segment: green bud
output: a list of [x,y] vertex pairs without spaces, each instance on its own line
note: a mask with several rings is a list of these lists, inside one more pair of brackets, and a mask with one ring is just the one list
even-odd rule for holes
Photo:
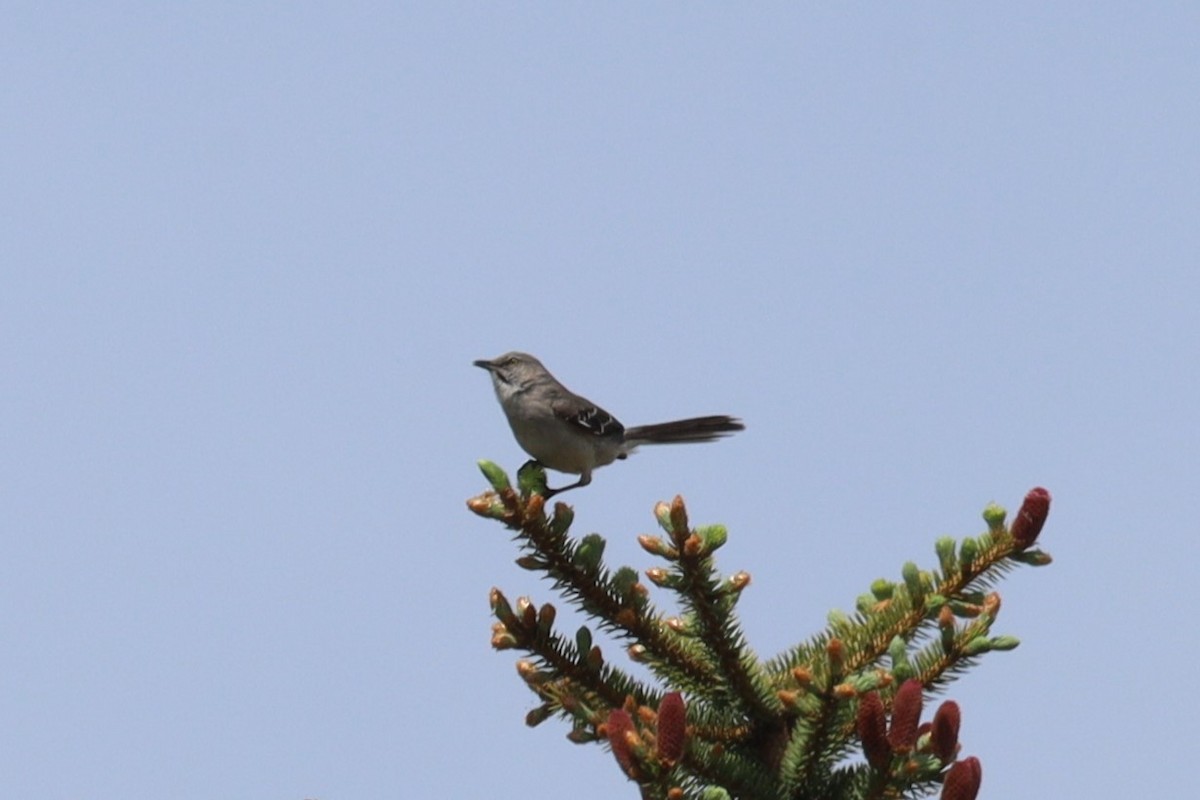
[[612,577],[612,581],[614,588],[619,596],[626,600],[631,600],[634,593],[634,586],[638,583],[639,577],[638,572],[631,567],[625,566],[621,566]]
[[730,800],[730,796],[727,790],[720,787],[710,786],[704,788],[700,795],[701,800]]
[[1017,562],[1033,566],[1045,566],[1052,563],[1052,558],[1049,554],[1039,550],[1026,550],[1014,554],[1010,557]]
[[546,490],[546,476],[545,471],[541,464],[533,460],[529,460],[518,470],[517,477],[518,486],[522,495],[528,496],[534,494],[545,496]]
[[980,636],[973,639],[963,647],[963,653],[967,656],[977,656],[989,652],[992,648],[992,643],[986,637]]
[[703,551],[705,555],[710,554],[725,544],[728,537],[728,532],[726,526],[718,524],[713,524],[700,527],[696,529],[696,533],[701,539],[703,543]]
[[979,553],[979,543],[973,537],[965,537],[960,544],[960,559],[965,569],[969,569],[973,564]]
[[574,513],[572,507],[562,502],[556,502],[553,514],[550,524],[550,528],[553,533],[559,536],[565,535],[573,521]]
[[584,536],[577,545],[572,556],[572,563],[580,569],[586,572],[594,572],[600,565],[606,544],[605,539],[597,533],[591,533]]
[[1017,637],[1010,635],[1000,635],[990,640],[992,650],[1003,651],[1009,651],[1015,649],[1020,643]]
[[505,471],[493,462],[486,460],[479,460],[478,465],[485,478],[492,486],[495,491],[500,492],[510,487],[510,483]]
[[909,561],[904,564],[902,570],[902,575],[907,589],[915,604],[919,602],[923,596],[924,592],[924,587],[922,583],[919,567],[913,562]]
[[590,651],[593,644],[593,640],[591,630],[586,626],[582,626],[576,631],[575,642],[578,653],[585,654]]
[[1003,529],[1006,516],[1006,510],[1001,506],[993,502],[988,504],[985,508],[982,514],[984,521],[987,523],[989,530],[995,532]]
[[827,620],[830,626],[835,629],[842,629],[851,624],[850,618],[841,610],[835,608],[828,612],[827,616]]
[[874,595],[869,593],[865,594],[860,594],[856,599],[855,606],[857,611],[863,614],[870,614],[879,601],[878,601]]
[[893,597],[895,586],[893,582],[884,578],[880,578],[871,583],[870,590],[876,599],[880,601],[888,600]]
[[956,550],[956,542],[953,537],[943,536],[938,539],[935,544],[935,550],[939,560],[940,567],[943,573],[949,575],[956,571],[957,567]]

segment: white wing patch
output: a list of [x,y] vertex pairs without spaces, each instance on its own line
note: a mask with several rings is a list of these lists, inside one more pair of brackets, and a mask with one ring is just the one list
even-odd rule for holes
[[613,437],[623,434],[624,428],[622,424],[609,413],[598,407],[589,407],[568,418],[569,422],[597,436]]

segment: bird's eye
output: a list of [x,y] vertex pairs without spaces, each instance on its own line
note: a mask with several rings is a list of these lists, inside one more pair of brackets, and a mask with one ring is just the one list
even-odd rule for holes
[[515,357],[511,357],[505,360],[505,366],[513,366],[517,363],[517,359]]

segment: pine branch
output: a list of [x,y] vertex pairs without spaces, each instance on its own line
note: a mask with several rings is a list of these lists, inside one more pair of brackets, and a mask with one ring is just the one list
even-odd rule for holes
[[742,714],[767,725],[779,725],[783,706],[772,693],[756,659],[746,647],[744,638],[733,612],[738,590],[721,582],[713,567],[711,554],[724,543],[727,537],[724,526],[710,526],[693,531],[689,529],[683,499],[677,496],[671,504],[660,503],[655,510],[655,516],[671,538],[674,549],[658,553],[677,565],[672,574],[653,570],[648,573],[657,585],[676,591],[695,625],[694,635],[706,648],[717,665],[718,673],[724,680],[705,691],[713,700],[730,704]]
[[[1049,493],[1032,490],[1009,528],[1002,508],[990,505],[983,514],[989,529],[979,537],[937,541],[938,570],[921,570],[914,562],[903,565],[900,581],[878,580],[858,599],[854,615],[832,611],[826,629],[767,662],[759,662],[747,642],[734,610],[751,577],[743,571],[722,579],[712,557],[728,538],[724,526],[689,527],[682,497],[654,509],[667,537],[639,536],[641,547],[667,564],[645,571],[651,583],[676,595],[683,614],[668,619],[654,610],[636,572],[626,566],[611,572],[602,563],[604,540],[594,533],[577,540],[568,535],[574,512],[559,502],[548,519],[544,511],[545,477],[539,469],[521,470],[517,492],[500,469],[484,461],[480,466],[494,489],[467,502],[474,512],[512,528],[523,553],[517,563],[550,579],[558,591],[605,630],[628,642],[629,657],[648,666],[666,688],[651,687],[606,662],[586,625],[570,639],[555,631],[556,608],[520,598],[514,608],[497,588],[492,594],[494,648],[523,650],[533,658],[518,662],[518,673],[542,703],[525,718],[533,726],[556,714],[571,720],[571,742],[607,742],[623,773],[635,782],[643,799],[858,800],[925,796],[941,788],[943,800],[975,800],[982,776],[978,758],[958,759],[960,710],[951,700],[941,704],[931,723],[920,724],[925,692],[939,688],[977,663],[984,653],[1014,649],[1016,637],[991,634],[1001,606],[999,594],[986,591],[1016,565],[1048,565],[1051,557],[1033,547],[1049,512]],[[860,747],[866,763],[845,762]]]
[[507,483],[507,478],[500,474],[503,479],[495,494],[474,499],[471,510],[499,520],[518,533],[518,541],[529,554],[517,563],[526,568],[544,572],[564,595],[597,622],[599,626],[635,643],[639,649],[639,659],[653,666],[664,678],[691,688],[710,686],[717,678],[717,673],[700,648],[692,645],[669,629],[649,605],[645,587],[636,582],[636,572],[620,569],[615,575],[602,568],[603,539],[587,537],[579,543],[566,536],[574,513],[565,503],[556,503],[553,517],[548,520],[543,511],[544,501],[541,495],[519,496]]

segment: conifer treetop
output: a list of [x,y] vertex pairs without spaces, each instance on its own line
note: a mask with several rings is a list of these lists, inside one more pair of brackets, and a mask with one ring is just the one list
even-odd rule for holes
[[[544,472],[534,464],[520,470],[515,489],[502,469],[488,461],[479,465],[492,488],[468,501],[469,509],[512,530],[522,553],[516,563],[551,580],[558,594],[589,617],[595,629],[623,644],[629,659],[646,666],[660,685],[650,685],[607,660],[586,624],[570,636],[555,629],[556,607],[522,597],[513,605],[498,588],[491,591],[494,649],[523,651],[517,672],[540,702],[525,718],[533,726],[555,716],[567,720],[572,743],[605,743],[644,799],[856,800],[928,796],[940,790],[943,800],[975,800],[983,774],[977,757],[958,759],[961,710],[952,700],[940,703],[930,721],[922,721],[926,700],[990,652],[1011,650],[1020,644],[1015,637],[992,632],[1002,604],[992,586],[1011,568],[1049,565],[1050,556],[1035,546],[1049,511],[1050,494],[1040,487],[1030,490],[1010,527],[1004,509],[993,504],[984,509],[985,532],[958,540],[943,536],[935,542],[936,568],[904,563],[898,580],[878,579],[857,600],[854,612],[830,611],[826,628],[770,659],[760,660],[746,640],[736,613],[737,602],[752,580],[746,571],[722,577],[713,558],[729,537],[723,525],[691,526],[682,496],[653,509],[663,535],[638,537],[642,549],[662,562],[640,573],[630,567],[610,568],[603,560],[605,540],[597,534],[571,537],[573,510],[561,501],[546,513]],[[680,611],[670,615],[657,610],[642,576],[658,590],[670,593]]]

